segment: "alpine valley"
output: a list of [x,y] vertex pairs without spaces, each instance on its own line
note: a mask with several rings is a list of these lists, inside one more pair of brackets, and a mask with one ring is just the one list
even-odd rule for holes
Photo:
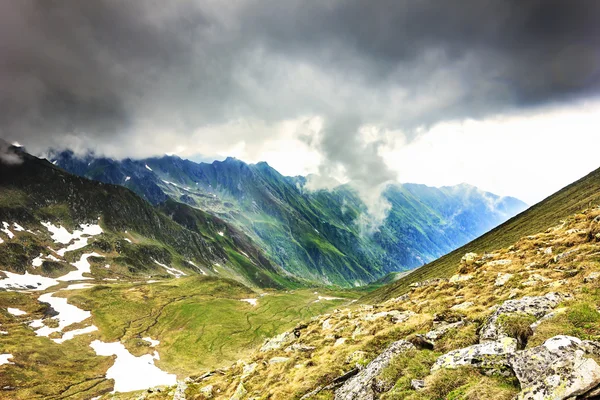
[[[308,191],[305,177],[285,177],[265,163],[248,164],[232,158],[211,163],[196,163],[173,156],[140,160],[116,160],[63,152],[44,160],[28,154],[23,147],[8,146],[12,162],[0,164],[0,397],[8,399],[381,399],[537,399],[534,392],[555,399],[591,399],[598,395],[600,380],[600,287],[600,169],[529,209],[517,199],[495,196],[468,185],[437,188],[413,184],[390,185],[383,194],[391,207],[382,225],[369,232],[361,222],[369,210],[350,185],[342,185],[330,190]],[[535,363],[561,366],[546,369]]]

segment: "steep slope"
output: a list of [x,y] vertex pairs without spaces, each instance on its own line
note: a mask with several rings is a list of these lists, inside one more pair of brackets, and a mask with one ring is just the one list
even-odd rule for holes
[[367,212],[366,207],[351,188],[343,185],[331,191],[304,191],[305,178],[299,177],[284,177],[265,163],[249,165],[232,158],[211,163],[196,163],[176,157],[116,161],[92,156],[78,158],[66,151],[52,158],[57,164],[68,171],[105,182],[125,185],[153,203],[165,201],[154,191],[158,187],[164,195],[220,217],[241,229],[259,243],[266,251],[269,257],[291,274],[317,282],[345,285],[358,285],[373,281],[391,272],[407,270],[419,266],[448,252],[485,232],[525,208],[524,204],[516,199],[499,197],[465,185],[451,188],[433,188],[420,185],[392,185],[385,194],[392,207],[390,213],[383,226],[373,234],[363,232],[359,224],[360,216]]
[[564,218],[591,205],[600,203],[600,169],[598,169],[568,186],[516,216],[482,236],[446,255],[426,265],[417,269],[391,285],[383,287],[367,296],[369,300],[378,301],[397,296],[407,291],[409,285],[415,282],[433,278],[447,277],[455,273],[463,256],[470,252],[482,253],[511,244],[519,238],[539,232],[559,223]]
[[[2,269],[22,273],[29,268],[41,249],[48,244],[48,230],[40,223],[45,222],[64,227],[72,231],[81,224],[100,224],[105,234],[93,243],[99,250],[113,254],[123,274],[133,276],[165,271],[161,264],[173,264],[184,270],[202,274],[210,274],[237,279],[250,286],[271,287],[281,287],[292,283],[283,277],[281,269],[265,258],[246,235],[218,218],[198,219],[196,224],[184,227],[127,189],[90,180],[69,174],[46,161],[38,159],[13,147],[13,152],[19,152],[23,162],[15,165],[0,164],[0,220],[9,224],[17,223],[32,233],[26,238],[19,238],[20,242],[11,242],[3,246]],[[188,206],[181,204],[176,214],[197,213]]]
[[[565,217],[562,223],[510,243],[510,247],[496,248],[489,254],[473,254],[469,260],[461,263],[461,273],[448,279],[442,278],[419,282],[404,295],[378,304],[367,305],[348,302],[332,312],[300,322],[296,327],[271,338],[248,359],[237,362],[225,370],[214,371],[188,379],[185,388],[179,387],[188,398],[200,399],[265,398],[274,399],[325,399],[346,400],[367,399],[454,400],[597,399],[600,392],[600,227],[600,208],[596,206]],[[134,399],[141,392],[124,397]]]

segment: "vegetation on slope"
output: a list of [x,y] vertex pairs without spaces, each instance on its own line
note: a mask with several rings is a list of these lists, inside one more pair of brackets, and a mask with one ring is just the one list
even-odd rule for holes
[[[482,326],[500,305],[508,300],[559,292],[570,296],[543,318],[517,314],[498,320],[508,336],[520,340],[520,346],[530,350],[556,335],[571,335],[583,340],[600,341],[600,208],[593,208],[564,218],[564,222],[540,233],[523,237],[508,247],[494,249],[493,253],[473,255],[456,266],[462,271],[451,279],[433,279],[413,285],[405,295],[374,305],[358,305],[342,308],[300,324],[294,329],[300,334],[276,348],[256,352],[251,359],[233,364],[229,369],[207,376],[191,378],[185,393],[188,399],[221,399],[236,398],[236,393],[246,393],[242,398],[276,399],[333,399],[335,391],[348,376],[371,362],[393,342],[403,339],[415,344],[416,348],[393,358],[374,381],[380,399],[439,400],[513,399],[521,389],[519,382],[510,371],[487,370],[471,366],[432,370],[432,366],[438,357],[453,350],[465,348],[479,342]],[[462,323],[450,328],[429,344],[421,336],[435,328],[457,322]],[[415,390],[412,380],[423,380],[423,389]],[[529,326],[538,319],[537,328]],[[135,398],[137,393],[122,398]],[[156,399],[169,397],[157,394]]]
[[[155,195],[156,188],[173,199],[211,213],[242,230],[259,244],[269,258],[295,276],[318,283],[352,286],[371,282],[389,273],[414,268],[434,259],[471,240],[524,208],[524,204],[513,198],[501,198],[466,185],[440,189],[417,185],[393,185],[384,193],[392,207],[384,225],[375,232],[367,232],[360,222],[368,211],[365,205],[349,186],[341,186],[331,191],[310,191],[305,189],[306,179],[302,177],[284,177],[265,163],[249,165],[232,158],[211,163],[196,163],[176,157],[168,157],[118,161],[90,156],[77,159],[72,153],[64,152],[55,156],[57,164],[71,172],[94,179],[126,186],[155,204],[164,203],[164,197]],[[139,179],[147,183],[143,186],[138,184]]]
[[415,270],[391,285],[382,288],[367,295],[366,301],[380,301],[401,295],[407,291],[410,284],[432,278],[448,277],[455,273],[458,267],[460,259],[468,252],[483,253],[507,246],[522,237],[543,231],[552,226],[558,224],[561,220],[578,211],[600,202],[600,169],[598,169],[509,220],[489,232],[446,255]]
[[[269,261],[245,234],[215,217],[197,219],[194,224],[182,225],[123,187],[93,181],[69,174],[47,162],[21,152],[23,163],[16,165],[0,164],[0,220],[20,223],[33,229],[41,228],[40,221],[49,221],[73,229],[82,223],[96,223],[100,220],[107,234],[103,241],[96,244],[106,253],[115,252],[121,263],[138,270],[154,264],[152,257],[162,262],[176,261],[185,269],[201,273],[198,267],[183,261],[190,260],[196,265],[205,267],[205,271],[214,271],[214,265],[220,265],[228,272],[230,277],[237,278],[251,286],[279,288],[298,285],[297,281],[281,275],[281,269]],[[0,262],[0,266],[13,270],[29,265],[33,259],[48,242],[31,234],[5,246],[1,250],[5,255]],[[168,203],[163,210],[176,215],[198,215],[197,211],[179,202],[175,213]],[[226,227],[228,238],[223,237],[221,227]]]

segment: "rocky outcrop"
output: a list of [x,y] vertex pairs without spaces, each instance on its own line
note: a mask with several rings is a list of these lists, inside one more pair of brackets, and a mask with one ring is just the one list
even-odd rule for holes
[[444,336],[450,331],[461,327],[465,325],[464,320],[460,320],[452,323],[442,322],[437,324],[434,329],[430,331],[425,334],[417,334],[416,337],[420,339],[421,347],[433,348],[436,342]]
[[515,275],[508,273],[498,273],[496,280],[494,285],[497,287],[503,286]]
[[396,310],[391,311],[387,311],[376,313],[370,313],[365,315],[362,319],[366,321],[373,321],[380,318],[387,318],[394,323],[399,323],[404,322],[412,316],[416,314],[411,311],[406,311],[404,312]]
[[376,389],[374,388],[375,380],[390,363],[395,356],[404,352],[415,349],[414,345],[405,340],[400,340],[390,345],[388,348],[356,375],[344,383],[345,384],[335,391],[335,400],[372,400],[376,398]]
[[495,311],[488,319],[482,328],[480,334],[480,341],[496,341],[506,336],[503,328],[499,322],[500,317],[504,315],[516,315],[520,314],[525,315],[529,315],[539,319],[549,313],[561,302],[571,297],[570,296],[557,293],[549,293],[544,296],[526,297],[516,300],[508,300],[495,310]]
[[280,348],[296,339],[296,337],[293,333],[289,332],[285,332],[281,334],[267,340],[266,340],[260,350],[262,352],[266,352],[271,350],[275,350]]
[[451,351],[439,357],[431,368],[432,373],[433,372],[442,368],[453,369],[465,366],[470,366],[496,370],[505,370],[508,366],[508,355],[514,353],[517,349],[517,343],[516,339],[505,337],[497,341],[492,341],[474,345],[464,348]]
[[568,336],[556,336],[548,340],[539,346],[510,355],[508,359],[511,367],[519,380],[522,390],[517,399],[522,400],[561,400],[584,394],[600,385],[600,367],[592,358],[586,357],[593,349],[593,345],[587,344],[576,338]]

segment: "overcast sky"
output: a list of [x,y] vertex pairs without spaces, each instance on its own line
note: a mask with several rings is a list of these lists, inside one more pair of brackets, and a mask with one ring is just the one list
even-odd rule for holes
[[600,0],[387,0],[371,1],[331,0],[148,1],[19,0],[0,3],[0,137],[20,143],[39,155],[50,147],[96,152],[113,157],[143,157],[172,152],[184,157],[222,158],[231,155],[249,162],[265,160],[287,175],[314,173],[313,187],[324,187],[333,179],[353,182],[364,198],[373,200],[384,183],[397,180],[442,185],[466,182],[502,195],[512,195],[532,204],[599,166],[600,140]]

